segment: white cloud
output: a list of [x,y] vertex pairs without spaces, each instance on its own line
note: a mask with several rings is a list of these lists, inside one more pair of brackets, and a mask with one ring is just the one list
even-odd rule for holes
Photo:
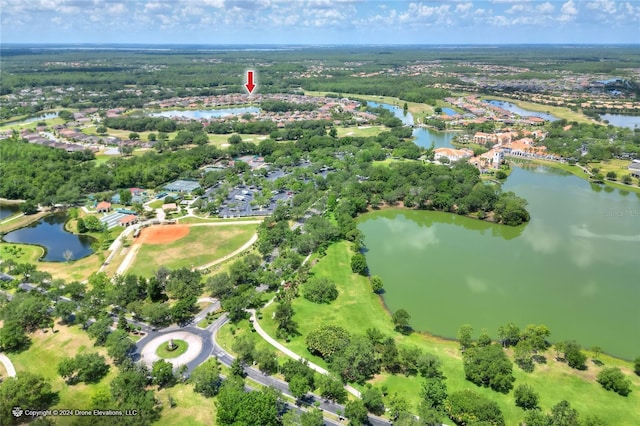
[[556,7],[549,2],[545,2],[536,6],[536,9],[538,13],[545,14],[552,14]]
[[616,3],[611,0],[596,0],[586,4],[587,9],[594,10],[598,11],[602,13],[615,14],[616,12]]
[[121,15],[127,12],[127,9],[124,4],[120,3],[115,3],[106,8],[107,13],[113,15]]
[[562,22],[568,22],[573,21],[578,13],[578,11],[573,0],[569,0],[561,6],[561,14],[558,20]]

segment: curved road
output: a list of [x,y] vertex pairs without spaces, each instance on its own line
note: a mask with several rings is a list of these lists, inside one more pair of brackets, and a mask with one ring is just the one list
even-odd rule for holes
[[0,361],[4,366],[7,372],[7,376],[10,377],[15,377],[16,375],[16,371],[11,361],[5,354],[1,353],[0,354]]

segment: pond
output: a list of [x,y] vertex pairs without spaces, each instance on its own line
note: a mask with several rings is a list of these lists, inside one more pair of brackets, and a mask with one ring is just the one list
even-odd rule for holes
[[66,213],[57,213],[47,216],[28,226],[8,233],[3,238],[4,242],[32,244],[44,247],[46,254],[41,260],[47,261],[58,262],[65,261],[65,251],[71,252],[71,260],[76,260],[87,256],[93,253],[90,245],[96,240],[91,237],[84,235],[76,235],[64,230],[64,225],[67,219]]
[[224,117],[236,115],[241,115],[247,113],[255,114],[260,112],[259,107],[238,107],[236,108],[213,109],[203,110],[171,110],[153,113],[148,114],[152,117],[183,117],[191,119],[203,119]]
[[16,213],[20,211],[20,205],[18,204],[0,204],[0,220],[1,220]]
[[630,129],[640,128],[640,116],[633,116],[617,114],[603,114],[599,116],[601,120],[606,120],[610,124],[614,126],[632,128]]
[[504,190],[511,190],[528,200],[532,221],[521,227],[507,227],[446,213],[391,209],[366,214],[360,218],[358,227],[365,235],[366,255],[371,274],[381,276],[385,286],[384,300],[391,312],[404,307],[411,315],[413,328],[454,339],[461,324],[471,324],[478,334],[484,327],[496,339],[498,327],[512,321],[522,327],[532,323],[545,324],[551,329],[551,341],[574,339],[585,347],[600,346],[608,353],[631,360],[640,354],[640,322],[638,318],[638,302],[640,295],[637,276],[638,254],[640,246],[640,195],[595,186],[574,176],[545,167],[524,168],[516,167],[504,186]]
[[492,100],[485,101],[486,102],[492,105],[496,106],[514,113],[522,117],[532,116],[542,118],[549,121],[555,121],[559,119],[551,114],[523,109],[512,103],[504,101]]
[[17,124],[26,124],[34,122],[41,121],[58,117],[58,112],[49,112],[51,113],[46,113],[36,116],[29,117],[25,119],[17,121],[8,122],[3,124],[19,125]]
[[[434,143],[436,148],[452,147],[451,142],[458,133],[459,132],[441,132],[428,128],[419,127],[413,130],[414,142],[421,147],[430,148],[432,142]],[[414,125],[414,120],[412,114],[409,113],[405,116],[401,107],[383,103],[378,103],[369,101],[368,105],[375,107],[381,106],[393,112],[396,117],[401,119],[404,125]]]
[[412,114],[408,112],[404,114],[403,108],[397,105],[392,105],[384,103],[380,103],[372,101],[368,101],[367,105],[375,108],[380,106],[392,112],[394,116],[400,119],[404,125],[414,125],[414,120]]

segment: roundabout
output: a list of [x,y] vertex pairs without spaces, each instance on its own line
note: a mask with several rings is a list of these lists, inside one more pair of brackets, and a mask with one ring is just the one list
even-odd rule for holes
[[[173,364],[174,368],[187,364],[194,360],[200,355],[203,350],[203,342],[201,337],[193,333],[186,331],[174,331],[155,337],[143,346],[140,352],[140,360],[151,367],[154,362],[158,360],[163,359]],[[174,347],[170,347],[171,342]]]

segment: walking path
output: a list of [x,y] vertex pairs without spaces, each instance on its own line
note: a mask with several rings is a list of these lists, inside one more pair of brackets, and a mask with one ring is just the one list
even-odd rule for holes
[[9,218],[2,221],[0,221],[0,224],[4,224],[12,221],[25,215],[23,214],[25,213],[21,213],[21,214],[15,216],[9,217]]
[[16,375],[16,371],[11,361],[5,354],[1,353],[0,354],[0,361],[4,366],[7,372],[8,377],[15,377]]
[[197,268],[199,270],[203,270],[209,268],[225,261],[231,258],[248,249],[256,242],[258,238],[258,234],[257,233],[252,236],[250,240],[248,241],[242,246],[231,253],[220,258],[212,262],[206,264]]

